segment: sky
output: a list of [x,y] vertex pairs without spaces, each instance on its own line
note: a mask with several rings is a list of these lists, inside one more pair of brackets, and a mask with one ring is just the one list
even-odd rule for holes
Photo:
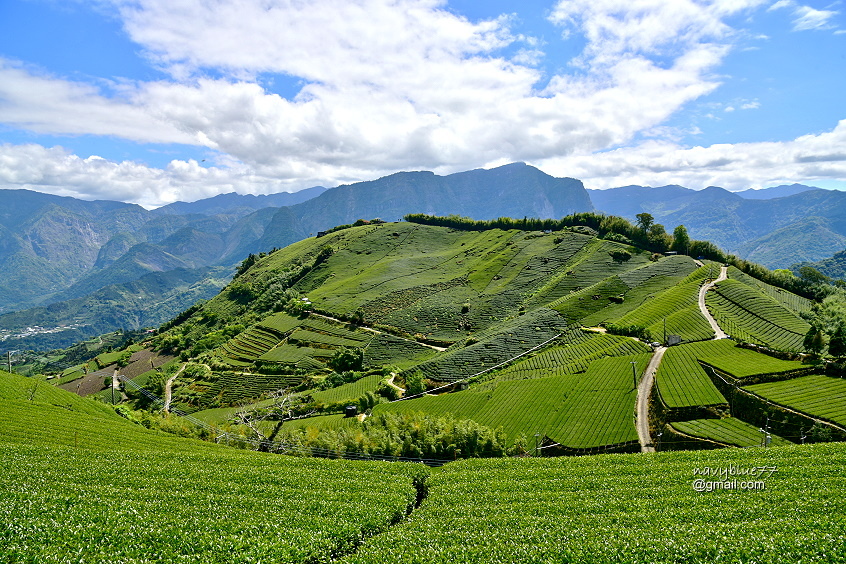
[[404,170],[429,170],[442,174],[523,161],[555,176],[580,178],[587,188],[677,184],[697,189],[713,185],[739,190],[795,183],[846,190],[846,4],[827,0],[455,0],[1,0],[0,5],[0,189],[23,188],[86,199],[122,200],[152,207],[230,192],[261,194],[369,180]]

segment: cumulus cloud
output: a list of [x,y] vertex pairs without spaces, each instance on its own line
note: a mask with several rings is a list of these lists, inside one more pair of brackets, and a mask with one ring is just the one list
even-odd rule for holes
[[607,188],[632,184],[657,186],[669,184],[680,184],[690,188],[699,189],[714,185],[733,190],[764,187],[782,183],[846,178],[846,151],[832,149],[846,147],[846,120],[841,120],[832,131],[814,135],[806,135],[787,142],[768,142],[725,144],[688,148],[662,141],[649,141],[637,146],[546,161],[537,163],[547,172],[561,176],[571,176],[582,179],[588,188]]
[[[129,199],[153,205],[228,191],[264,192],[362,180],[403,169],[427,169],[442,173],[518,160],[537,163],[582,162],[590,153],[623,146],[661,127],[680,107],[716,89],[720,79],[713,74],[731,48],[735,32],[724,20],[765,4],[764,0],[561,0],[548,15],[564,37],[583,36],[586,46],[570,66],[549,75],[541,67],[544,44],[511,32],[509,16],[474,23],[449,11],[440,0],[119,0],[101,0],[116,9],[130,38],[141,46],[150,62],[170,74],[167,80],[113,84],[109,92],[0,60],[0,122],[42,133],[110,135],[143,142],[195,144],[218,151],[217,167],[206,168],[189,161],[175,161],[165,169],[77,157],[57,148],[41,149],[45,164],[37,167],[37,147],[5,147],[1,182],[59,189],[76,185],[85,196]],[[263,85],[276,75],[298,82],[296,92],[282,96]],[[679,151],[669,138],[625,151],[636,156],[662,145]],[[11,162],[36,175],[14,174]],[[91,179],[98,173],[103,179],[99,189]],[[601,164],[614,151],[596,157]],[[738,107],[751,110],[753,102]]]

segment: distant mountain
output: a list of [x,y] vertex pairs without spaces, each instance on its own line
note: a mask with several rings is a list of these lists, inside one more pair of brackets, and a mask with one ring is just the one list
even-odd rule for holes
[[[669,231],[681,224],[685,225],[692,237],[711,241],[728,251],[773,268],[783,268],[801,260],[812,261],[829,256],[843,248],[843,240],[846,235],[846,193],[819,189],[803,190],[792,195],[767,199],[750,199],[717,187],[696,191],[678,186],[655,187],[627,186],[605,190],[589,190],[591,198],[599,211],[625,217],[633,222],[637,213],[648,212]],[[773,189],[775,195],[784,191]]]
[[206,215],[229,214],[236,214],[242,216],[264,208],[296,205],[321,194],[326,188],[318,186],[291,193],[283,192],[274,194],[262,195],[227,193],[189,203],[183,202],[175,202],[153,210],[153,214],[160,215],[172,214],[177,215],[200,214]]
[[[151,212],[137,205],[111,201],[87,201],[24,190],[0,190],[0,268],[5,274],[0,285],[0,312],[18,310],[77,297],[111,284],[126,282],[148,273],[181,268],[195,268],[225,263],[222,257],[231,255],[240,243],[231,241],[239,235],[249,234],[252,241],[261,236],[270,214],[263,214],[258,222],[260,229],[243,227],[255,222],[247,218],[263,206],[279,203],[301,202],[324,191],[320,186],[299,193],[258,196],[225,195],[189,203],[178,203]],[[243,257],[229,257],[233,264]],[[163,260],[163,255],[171,255],[171,260]],[[154,253],[145,258],[145,252]]]
[[428,172],[406,172],[394,174],[377,180],[341,186],[328,190],[316,198],[278,211],[253,250],[268,250],[274,247],[281,247],[323,230],[360,219],[380,218],[387,221],[395,221],[410,213],[425,213],[435,215],[457,214],[475,219],[490,219],[502,216],[521,217],[559,218],[572,213],[594,210],[590,198],[581,181],[570,178],[556,178],[524,163],[515,163],[488,170],[482,169],[441,176]]
[[791,196],[806,191],[819,189],[819,188],[798,184],[793,184],[789,185],[781,185],[774,187],[759,189],[749,189],[735,193],[740,196],[747,199],[768,199]]
[[[101,298],[106,288],[125,287],[154,273],[163,284],[178,284],[157,289],[160,296],[184,286],[183,275],[171,276],[167,273],[197,271],[207,267],[233,267],[250,254],[285,246],[323,230],[361,218],[395,220],[408,213],[457,214],[484,220],[500,216],[559,217],[578,211],[594,210],[589,197],[579,180],[553,177],[525,164],[517,163],[489,170],[475,170],[441,177],[430,172],[396,173],[385,178],[327,189],[318,186],[298,193],[257,196],[226,194],[190,203],[178,202],[152,211],[119,202],[89,202],[26,191],[0,191],[0,264],[8,274],[0,285],[0,312],[55,305],[86,303],[89,310],[100,312],[103,322],[98,326],[94,320],[86,331],[92,336],[115,328],[107,319],[121,319],[133,330],[141,320],[151,323],[155,316],[109,314],[104,303],[118,312],[138,309],[131,297],[121,298],[122,292]],[[7,318],[8,323],[36,324],[32,312]]]
[[89,337],[119,329],[134,329],[159,325],[200,300],[212,298],[231,278],[232,268],[216,267],[190,270],[181,268],[164,272],[147,273],[137,279],[121,284],[113,284],[99,289],[89,295],[30,309],[0,315],[0,337],[6,349],[30,350],[47,350],[66,347]]
[[836,253],[831,257],[814,262],[800,262],[792,265],[790,269],[798,274],[799,268],[806,266],[811,266],[827,276],[833,278],[846,280],[846,249]]

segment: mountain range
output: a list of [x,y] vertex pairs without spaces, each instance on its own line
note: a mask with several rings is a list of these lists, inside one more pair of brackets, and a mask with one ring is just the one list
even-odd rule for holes
[[[77,335],[87,330],[91,335],[115,328],[103,321],[102,295],[146,295],[146,299],[121,304],[122,316],[107,315],[116,323],[123,319],[143,319],[152,326],[172,317],[172,308],[188,308],[195,300],[212,297],[228,279],[217,270],[207,277],[186,273],[214,267],[231,269],[249,255],[284,246],[327,229],[362,218],[397,220],[407,213],[457,214],[479,219],[502,216],[553,218],[594,209],[581,180],[556,178],[520,162],[488,170],[476,170],[442,176],[427,172],[401,172],[380,179],[327,189],[318,187],[287,195],[257,196],[223,195],[191,203],[180,202],[150,211],[133,204],[98,201],[90,202],[21,190],[0,190],[0,266],[12,274],[0,288],[0,311],[17,312],[0,316],[0,329],[6,333],[7,347],[26,348],[37,342],[39,347],[64,345],[63,332],[51,332],[48,337],[10,337],[28,326],[46,324],[42,308],[52,306],[53,311],[75,312],[55,319],[51,328],[60,325],[75,325]],[[132,286],[151,273],[183,272],[167,279],[173,284],[153,284],[154,292],[139,292]],[[150,315],[159,303],[169,303],[160,316]],[[196,288],[202,279],[201,291],[182,292],[188,287]]]
[[[429,172],[401,172],[375,180],[330,188],[316,187],[297,192],[257,196],[229,193],[189,203],[178,202],[153,210],[115,201],[85,201],[24,190],[0,190],[0,266],[6,273],[0,291],[0,334],[10,348],[64,346],[80,338],[115,329],[157,325],[199,299],[209,299],[221,289],[243,258],[289,244],[341,224],[372,218],[395,221],[410,213],[465,216],[477,219],[512,217],[558,218],[575,212],[598,211],[635,220],[637,214],[648,212],[669,231],[683,223],[693,238],[709,240],[742,257],[775,268],[824,259],[846,248],[846,194],[797,184],[733,193],[714,186],[698,191],[678,186],[649,187],[635,186],[587,191],[580,180],[554,177],[521,162],[487,170],[481,169],[442,176]],[[35,325],[52,332],[45,334],[24,330]],[[72,331],[51,331],[57,327],[73,327]]]

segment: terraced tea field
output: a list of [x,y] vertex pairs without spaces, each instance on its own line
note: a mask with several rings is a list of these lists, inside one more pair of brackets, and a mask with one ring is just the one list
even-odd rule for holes
[[789,373],[797,371],[808,370],[809,366],[799,361],[793,361],[783,360],[751,350],[738,347],[733,341],[726,339],[717,341],[688,345],[697,359],[737,379],[741,379],[757,375],[769,375]]
[[[763,435],[759,428],[732,417],[719,419],[699,419],[672,423],[671,427],[687,435],[712,441],[725,445],[740,447],[754,447],[763,445]],[[771,433],[770,447],[789,445],[793,443]]]
[[744,388],[770,401],[810,415],[815,417],[829,420],[846,427],[846,380],[822,375],[810,375],[789,380],[752,385]]
[[701,353],[703,348],[719,343],[719,340],[706,343],[681,345],[669,348],[665,354],[656,375],[656,381],[661,400],[669,409],[700,406],[726,404],[726,400],[717,389],[697,360],[697,353]]
[[336,554],[348,552],[364,537],[385,530],[413,507],[418,493],[412,481],[426,472],[417,466],[400,464],[343,462],[264,455],[149,431],[117,416],[111,409],[41,385],[30,402],[29,383],[22,378],[0,374],[0,392],[6,398],[0,411],[0,458],[4,470],[0,475],[0,511],[4,524],[0,531],[3,560],[9,562],[233,562],[310,562],[330,559]]
[[376,414],[384,412],[420,412],[436,415],[449,413],[458,418],[466,418],[494,428],[501,426],[511,443],[521,436],[527,438],[539,434],[569,448],[587,449],[631,443],[638,440],[632,416],[636,395],[633,386],[633,370],[639,375],[644,370],[650,355],[640,354],[597,360],[585,373],[550,377],[485,383],[465,391],[378,405],[374,410]]
[[[429,479],[430,496],[408,520],[369,541],[345,562],[352,564],[475,562],[592,563],[667,563],[804,562],[821,564],[846,561],[846,493],[844,489],[844,446],[834,444],[748,450],[744,449],[531,460],[469,460],[449,464]],[[735,480],[763,482],[764,490],[694,491],[694,480],[704,478],[703,482],[723,480],[718,472],[756,467],[756,477]],[[693,471],[713,469],[717,476],[696,476]]]
[[779,350],[796,351],[802,350],[802,343],[805,335],[810,327],[808,323],[774,299],[747,285],[733,280],[727,280],[718,284],[707,296],[707,304],[717,321],[722,324],[727,320],[735,327],[739,329],[743,339]]
[[603,357],[628,355],[649,352],[649,347],[632,338],[605,334],[585,333],[580,330],[567,332],[560,340],[566,340],[566,344],[552,347],[520,360],[501,370],[494,372],[490,378],[497,381],[524,379],[548,376],[569,374],[586,371],[592,362]]

